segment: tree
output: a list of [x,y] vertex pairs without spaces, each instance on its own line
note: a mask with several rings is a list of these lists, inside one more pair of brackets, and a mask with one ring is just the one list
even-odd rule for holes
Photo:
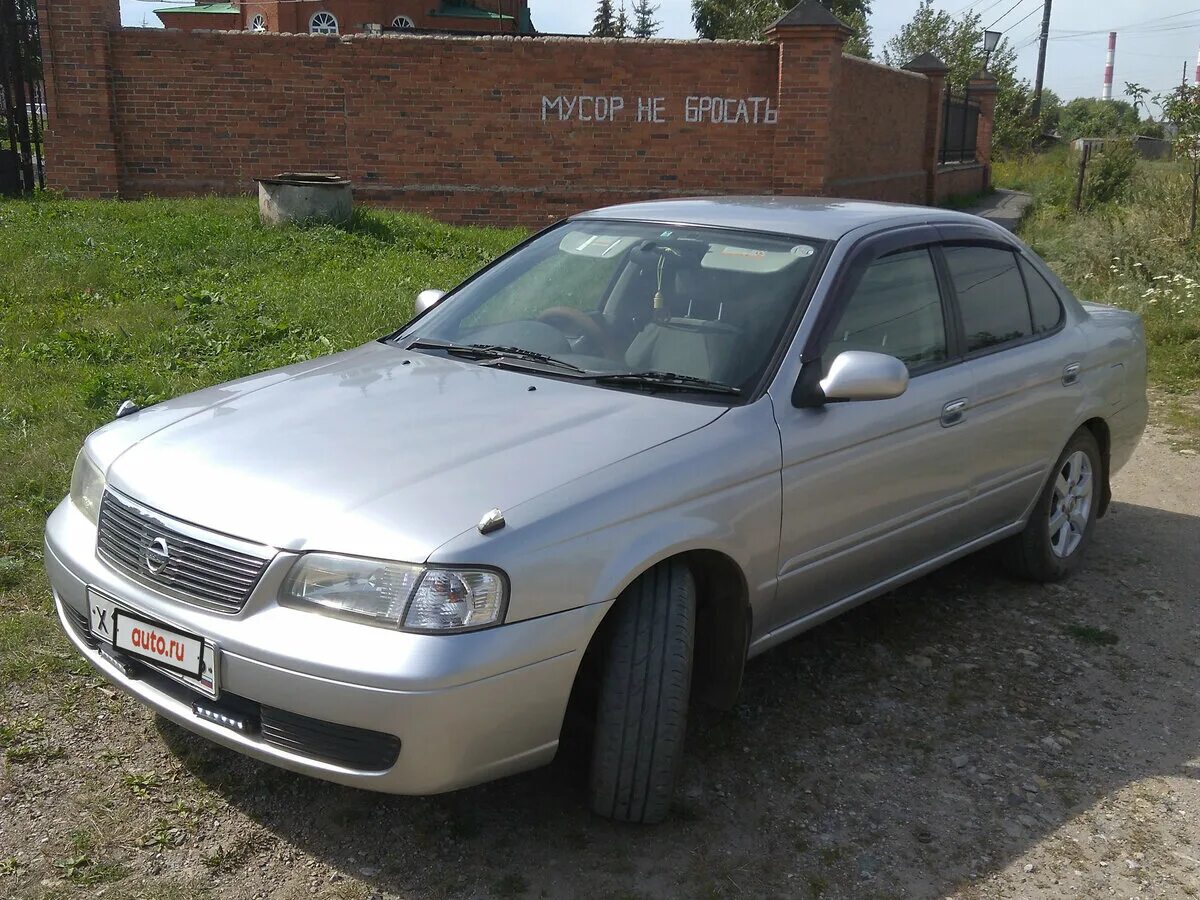
[[649,0],[634,0],[633,8],[634,18],[632,29],[633,37],[641,39],[648,39],[657,35],[661,28],[661,23],[654,18],[660,7]]
[[[883,48],[882,54],[885,64],[901,67],[919,55],[930,51],[948,66],[947,82],[960,92],[973,75],[983,68],[985,60],[983,45],[983,24],[979,12],[965,12],[958,19],[949,13],[933,6],[933,0],[922,0],[913,17]],[[999,82],[1015,70],[1015,55],[1007,39],[1002,39],[988,61],[988,70]]]
[[626,7],[625,0],[621,0],[621,3],[617,17],[616,24],[616,36],[622,38],[629,36],[631,26]]
[[1197,209],[1200,198],[1200,85],[1189,86],[1183,84],[1173,92],[1154,98],[1160,103],[1165,118],[1173,123],[1177,131],[1174,141],[1177,157],[1189,164],[1192,189],[1189,222],[1189,237],[1194,238],[1197,226]]
[[1125,95],[1129,97],[1136,113],[1145,104],[1147,115],[1149,115],[1149,105],[1145,102],[1149,93],[1149,89],[1137,83],[1131,82],[1125,82]]
[[[987,69],[997,84],[993,139],[994,147],[1002,152],[1027,149],[1040,133],[1040,123],[1034,122],[1031,115],[1032,90],[1029,82],[1016,76],[1016,54],[1008,40],[1003,38],[986,61],[983,46],[984,23],[979,12],[967,11],[957,17],[933,6],[932,0],[922,0],[913,17],[882,49],[883,62],[893,66],[902,66],[923,53],[931,52],[944,61],[948,67],[947,82],[951,89],[961,93],[973,76],[987,64]],[[1043,109],[1049,106],[1043,93]]]
[[597,9],[591,34],[600,37],[617,37],[617,19],[614,12],[612,0],[598,0]]
[[1076,98],[1065,105],[1060,113],[1059,128],[1061,135],[1069,141],[1084,137],[1101,138],[1132,136],[1140,131],[1140,117],[1132,104],[1124,101],[1107,101],[1090,98]]
[[[764,30],[774,21],[795,5],[796,0],[692,0],[693,22],[700,36],[709,39],[728,39],[757,40],[762,38]],[[855,31],[854,35],[847,41],[846,50],[856,56],[871,57],[871,34],[868,20],[871,10],[871,0],[820,0],[818,1]]]

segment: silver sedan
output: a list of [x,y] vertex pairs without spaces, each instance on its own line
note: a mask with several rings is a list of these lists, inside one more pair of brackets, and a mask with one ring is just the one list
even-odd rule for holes
[[591,803],[598,813],[627,821],[659,821],[669,810],[691,702],[733,703],[747,658],[956,558],[997,542],[1017,576],[1045,581],[1065,578],[1079,563],[1109,500],[1109,479],[1129,458],[1146,424],[1145,339],[1136,315],[1080,302],[1013,236],[974,217],[931,209],[834,200],[725,198],[626,205],[582,214],[537,235],[451,291],[422,293],[416,318],[379,342],[122,414],[85,441],[67,497],[47,522],[45,559],[64,631],[100,673],[164,716],[227,747],[301,773],[379,791],[428,795],[540,766],[554,757],[569,705],[592,732]]

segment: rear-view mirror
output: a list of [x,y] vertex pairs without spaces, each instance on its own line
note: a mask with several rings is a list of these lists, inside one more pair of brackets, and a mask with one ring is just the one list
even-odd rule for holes
[[894,357],[876,352],[851,350],[842,352],[833,360],[828,373],[819,383],[827,401],[859,401],[891,399],[902,395],[907,388],[909,376],[906,364]]

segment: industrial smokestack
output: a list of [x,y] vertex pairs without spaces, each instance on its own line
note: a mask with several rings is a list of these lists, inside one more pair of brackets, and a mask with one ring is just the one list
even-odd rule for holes
[[1113,82],[1115,59],[1115,55],[1117,36],[1117,32],[1110,32],[1103,88],[1102,99],[1106,101],[1111,101],[1113,93]]

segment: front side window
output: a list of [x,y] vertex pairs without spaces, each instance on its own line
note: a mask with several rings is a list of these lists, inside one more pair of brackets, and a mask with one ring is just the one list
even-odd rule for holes
[[392,22],[392,28],[397,29],[410,29],[414,28],[414,22],[410,17],[403,15],[399,15],[394,18]]
[[758,382],[787,330],[801,295],[821,256],[821,241],[697,227],[671,227],[647,223],[576,220],[544,234],[462,287],[396,338],[399,344],[434,353],[452,344],[451,354],[466,359],[468,347],[503,348],[541,355],[572,368],[563,375],[589,380],[603,375],[607,386],[647,387],[626,376],[649,373],[679,376],[749,393]]
[[310,32],[316,34],[338,34],[338,24],[336,19],[331,13],[325,12],[317,12],[310,18]]
[[871,263],[848,301],[824,354],[824,361],[827,367],[837,354],[846,350],[864,350],[887,354],[900,359],[912,371],[945,361],[948,355],[946,331],[940,291],[935,267],[929,249],[923,248],[888,254]]
[[1017,265],[1016,255],[1012,251],[987,246],[953,245],[944,248],[946,261],[958,300],[968,353],[1027,338],[1033,334],[1031,315],[1024,282]]
[[256,14],[251,20],[249,30],[256,33],[262,33],[266,31],[266,21],[264,16],[260,14]]

